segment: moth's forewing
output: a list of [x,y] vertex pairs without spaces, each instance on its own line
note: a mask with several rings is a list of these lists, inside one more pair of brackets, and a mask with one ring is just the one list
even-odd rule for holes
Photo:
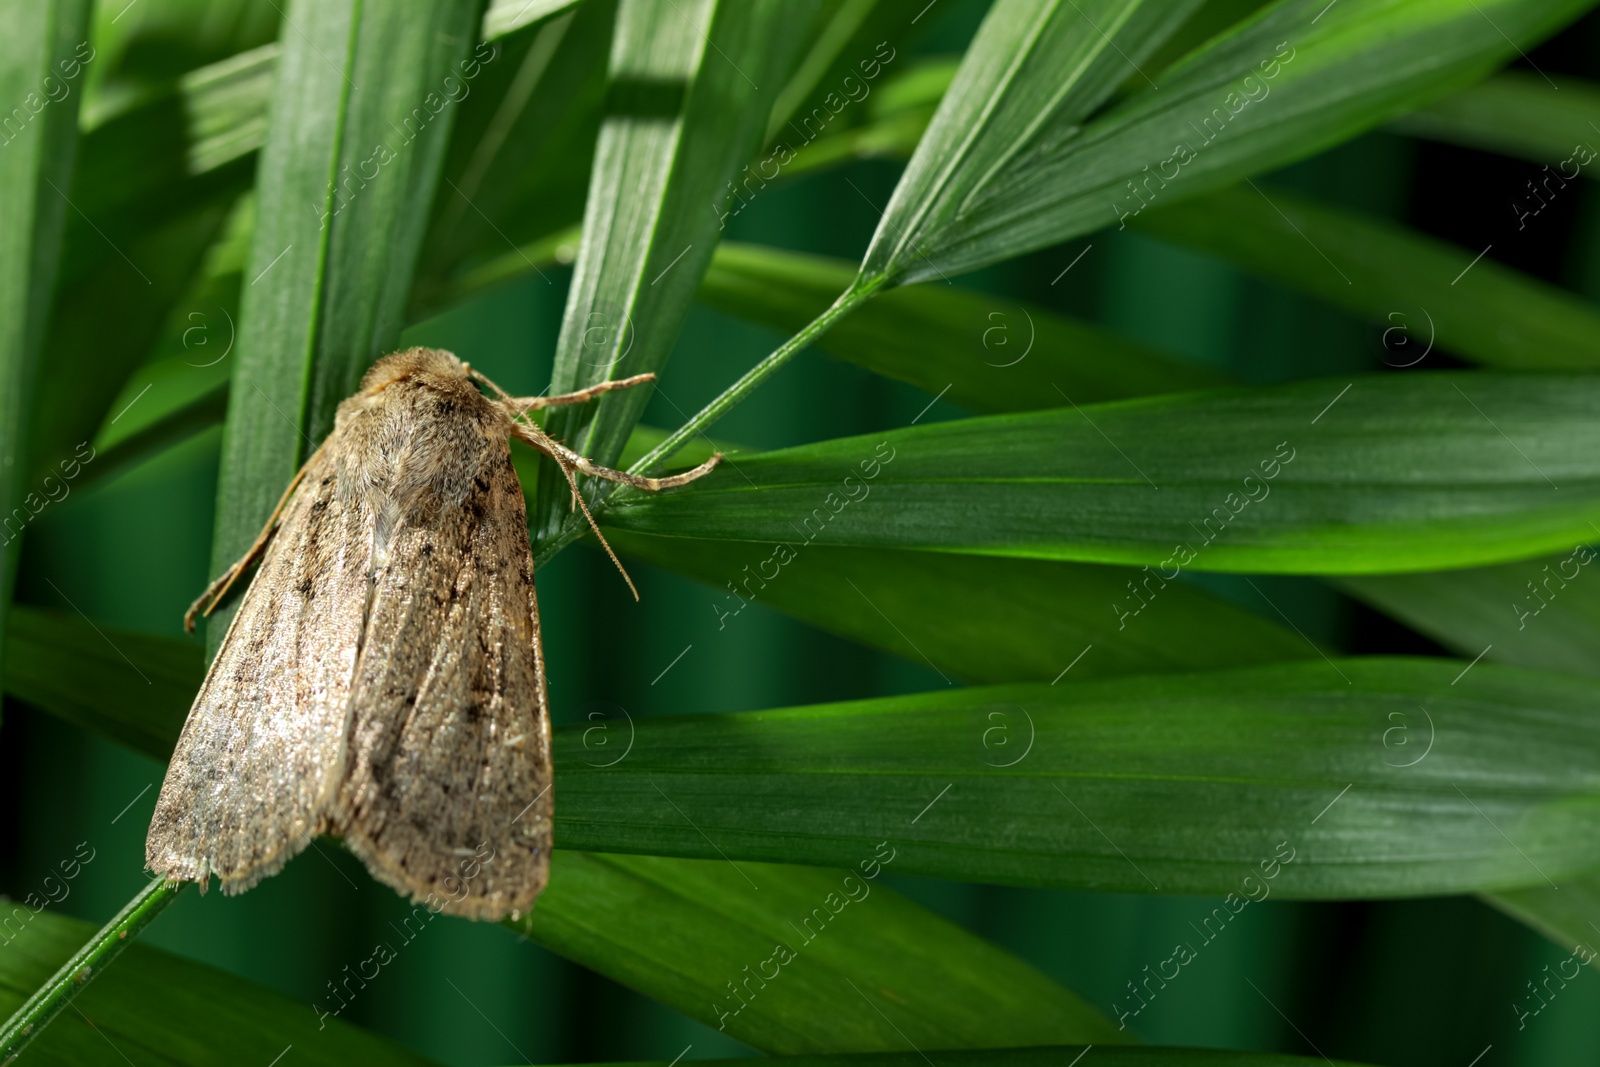
[[310,463],[233,621],[187,719],[161,790],[147,839],[147,863],[152,870],[175,880],[206,881],[215,872],[225,892],[243,891],[278,870],[322,829],[322,817],[343,776],[351,682],[362,635],[368,556],[352,547],[372,544],[371,513],[340,506],[326,448]]
[[[416,899],[438,901],[448,913],[491,919],[528,909],[547,878],[552,808],[548,721],[524,500],[503,431],[465,422],[438,428],[454,441],[447,453],[460,468],[440,473],[440,484],[465,487],[460,500],[444,500],[435,523],[401,523],[394,535],[389,565],[379,571],[374,588],[367,641],[357,671],[349,771],[337,804],[336,829],[376,877]],[[474,420],[477,413],[458,410],[435,420]],[[401,560],[425,560],[425,565],[403,566]]]

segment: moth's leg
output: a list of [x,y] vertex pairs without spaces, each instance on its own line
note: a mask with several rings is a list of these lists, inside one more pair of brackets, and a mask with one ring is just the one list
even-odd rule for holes
[[609,392],[653,381],[656,376],[652,373],[645,373],[618,380],[602,382],[584,389],[569,393],[552,396],[528,397],[520,398],[512,396],[496,383],[477,370],[469,369],[468,373],[475,380],[490,388],[514,417],[529,411],[555,406],[583,403]]
[[[599,528],[580,492],[571,466],[561,457],[552,453],[546,453],[551,454],[569,484],[575,505],[580,509],[603,549],[621,574],[636,602],[640,599],[637,589],[630,576]],[[526,442],[528,437],[522,437]]]
[[324,446],[320,446],[296,473],[284,491],[259,535],[244,555],[210,584],[204,592],[191,604],[184,617],[185,632],[194,632],[196,615],[208,617],[242,574],[264,554],[276,529],[281,513],[307,470],[320,454]]
[[585,474],[651,491],[656,491],[685,485],[707,474],[716,467],[723,457],[720,452],[692,470],[676,475],[658,478],[640,476],[598,465],[554,440],[537,427],[518,423],[513,431],[519,439],[550,456],[565,468],[569,467]]
[[[652,373],[645,373],[618,380],[602,382],[588,388],[569,393],[552,396],[517,398],[501,393],[502,404],[515,415],[549,407],[584,403],[606,393],[653,381],[656,376]],[[488,383],[498,392],[498,387]]]

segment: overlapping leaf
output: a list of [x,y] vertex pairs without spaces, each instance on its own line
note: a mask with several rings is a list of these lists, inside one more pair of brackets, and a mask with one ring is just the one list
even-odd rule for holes
[[1592,418],[1600,383],[1587,377],[1415,373],[1405,376],[1313,381],[1260,389],[1214,391],[919,426],[752,456],[679,491],[652,496],[628,491],[614,497],[607,519],[620,528],[644,533],[732,540],[904,548],[1144,565],[1169,580],[1183,569],[1293,573],[1378,573],[1433,569],[1526,557],[1572,543],[1600,520],[1600,431]]
[[781,546],[611,533],[617,551],[699,580],[711,587],[704,619],[721,629],[736,625],[749,604],[765,605],[852,640],[889,651],[958,680],[979,682],[1076,680],[1118,674],[1204,669],[1217,666],[1273,662],[1316,656],[1314,647],[1294,633],[1187,583],[1166,583],[1126,568],[960,554],[813,546],[788,558]]
[[895,893],[876,879],[899,863],[894,844],[871,842],[833,871],[758,863],[556,853],[550,886],[520,928],[557,951],[766,1052],[782,1053],[896,1050],[906,1047],[1024,1046],[1069,1041],[1117,1042],[1128,1037],[1089,1006],[1027,965]]
[[1513,369],[1593,369],[1600,366],[1600,313],[1586,300],[1463,249],[1409,230],[1275,189],[1242,185],[1139,216],[1134,226],[1143,232],[1225,260],[1253,274],[1318,297],[1385,328],[1386,360],[1398,367],[1420,366],[1431,346],[1480,363]]
[[[51,486],[30,484],[33,396],[55,278],[77,134],[76,120],[84,62],[93,60],[85,35],[88,6],[81,0],[42,0],[26,5],[8,5],[0,15],[0,33],[9,45],[0,56],[0,99],[8,109],[0,154],[0,205],[6,222],[0,228],[0,517],[0,625],[9,606],[22,530],[41,507]],[[44,82],[67,90],[60,98]],[[61,81],[70,69],[76,78]]]
[[1508,70],[1410,113],[1393,123],[1397,132],[1495,152],[1550,165],[1556,174],[1540,179],[1552,183],[1542,192],[1553,193],[1578,173],[1591,178],[1595,170],[1583,162],[1579,148],[1600,148],[1594,124],[1600,121],[1600,85],[1565,77],[1555,81],[1534,72]]
[[[557,742],[560,839],[574,847],[698,856],[843,862],[868,843],[891,840],[906,874],[1126,892],[1271,894],[1301,898],[1418,895],[1548,884],[1600,866],[1600,780],[1594,769],[1600,734],[1593,681],[1478,664],[1458,683],[1464,663],[1433,660],[1361,659],[1067,684],[993,687],[807,708],[639,722],[629,757],[606,769],[587,765],[579,731],[561,732]],[[995,746],[998,728],[1015,743]]]
[[[532,914],[513,926],[552,948],[765,1051],[835,1051],[896,1047],[894,1025],[931,1044],[970,1046],[1118,1040],[1118,1031],[1080,999],[1021,962],[874,882],[884,868],[862,862],[881,858],[875,845],[842,861],[852,871],[826,871],[662,858],[651,860],[557,852],[552,882]],[[88,729],[101,732],[161,760],[169,753],[203,669],[198,647],[115,632],[110,639],[87,622],[27,609],[13,618],[7,692]],[[725,989],[772,957],[775,943],[787,937],[801,959],[783,961],[784,995],[754,998],[742,1009]],[[849,915],[820,939],[813,907],[842,916],[840,890],[857,898]],[[847,977],[871,983],[868,990],[889,998],[878,1003],[843,998]],[[838,1021],[830,1031],[808,1030],[802,1022],[823,1012]],[[765,890],[752,895],[746,876],[759,879]],[[945,974],[947,980],[931,985],[924,981],[929,973]],[[662,931],[670,931],[694,950],[683,950]]]
[[[334,407],[351,392],[367,363],[394,345],[453,113],[450,86],[461,84],[475,27],[476,5],[468,0],[430,0],[426,6],[297,3],[287,14],[300,31],[286,37],[258,181],[258,211],[240,316],[237,359],[225,436],[213,558],[220,572],[249,544],[301,460],[331,427]],[[409,32],[420,18],[438,32],[422,35]]]
[[[1052,383],[1081,403],[1224,384],[1227,378],[1214,370],[1169,356],[1105,330],[1028,304],[964,290],[907,288],[882,294],[839,322],[817,342],[827,353],[980,411],[1017,411],[1059,406],[1064,402]],[[701,286],[698,299],[723,312],[787,332],[796,331],[820,315],[853,278],[854,268],[840,261],[729,242],[719,247]]]
[[[1086,108],[1058,107],[1047,93],[1059,82],[1058,65],[1028,61],[1047,30],[1066,32],[1079,13],[1057,10],[1049,22],[1031,0],[995,4],[908,169],[863,264],[863,273],[913,282],[969,270],[1137,216],[1145,207],[1193,196],[1306,156],[1473,81],[1589,7],[1588,0],[1536,5],[1511,0],[1483,3],[1347,1],[1330,8],[1317,0],[1281,0],[1212,41],[1161,75],[1161,82],[1084,124]],[[1098,30],[1115,35],[1127,59],[1113,55],[1114,64],[1136,63],[1159,38],[1159,26],[1130,21],[1127,37],[1093,17]],[[1105,73],[1126,71],[1107,60]]]
[[[798,31],[814,13],[813,5],[707,0],[682,6],[622,0],[609,65],[608,113],[601,127],[589,189],[583,233],[556,353],[550,389],[558,394],[633,374],[657,371],[664,362],[723,226],[719,205],[728,197],[728,182],[759,145],[772,102],[792,61]],[[649,397],[648,387],[608,394],[594,403],[553,410],[546,425],[551,434],[600,464],[612,464]],[[568,521],[567,488],[559,479],[545,479],[535,520],[546,533]]]
[[[1199,5],[1193,0],[1164,4],[1130,0],[1098,0],[1081,4],[1059,0],[1000,0],[990,10],[894,194],[863,263],[863,273],[911,280],[951,273],[981,265],[985,254],[956,253],[957,231],[977,229],[978,219],[1002,212],[1039,214],[1039,185],[1058,185],[1063,174],[1045,174],[1079,135],[1085,118]],[[1030,244],[1013,235],[1011,255],[1070,235],[1066,234]]]
[[[424,1067],[433,1061],[336,1019],[321,1020],[306,1004],[294,1002],[253,983],[136,943],[74,1002],[77,1012],[70,1012],[38,1037],[20,1062],[30,1066],[160,1064],[176,1067],[208,1067],[253,1062],[265,1064],[292,1048],[300,1063],[335,1065],[397,1064]],[[7,917],[8,939],[0,956],[0,1018],[8,1017],[95,929],[89,924],[41,910],[43,902],[0,901],[0,909]]]

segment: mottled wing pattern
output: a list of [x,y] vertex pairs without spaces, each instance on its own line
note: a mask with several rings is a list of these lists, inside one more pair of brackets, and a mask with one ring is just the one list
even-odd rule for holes
[[219,875],[224,892],[241,892],[278,870],[324,828],[321,818],[343,777],[350,690],[361,642],[372,533],[371,509],[340,502],[329,447],[314,456],[282,515],[279,528],[241,604],[186,721],[161,790],[147,840],[147,863],[155,873],[205,884],[211,872]]
[[[334,828],[376,877],[415,899],[436,902],[446,913],[492,919],[527,910],[546,881],[553,814],[548,720],[524,499],[504,435],[473,428],[483,450],[479,457],[458,457],[470,480],[459,508],[451,500],[433,514],[401,518],[394,530],[386,559],[422,562],[408,567],[380,563],[375,575],[367,645],[358,663],[348,772],[337,803]],[[381,634],[405,634],[403,646],[384,643]]]

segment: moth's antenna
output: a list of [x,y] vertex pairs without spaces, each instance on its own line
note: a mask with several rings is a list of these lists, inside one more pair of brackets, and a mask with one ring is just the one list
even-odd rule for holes
[[574,501],[582,512],[602,547],[624,579],[636,601],[640,600],[639,594],[627,571],[605,538],[588,508],[579,490],[572,468],[561,458],[552,455],[571,486]]

